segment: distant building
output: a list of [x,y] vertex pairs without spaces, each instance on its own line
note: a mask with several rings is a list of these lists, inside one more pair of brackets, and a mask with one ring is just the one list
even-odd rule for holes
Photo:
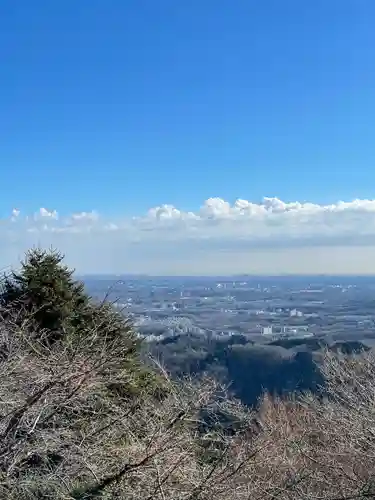
[[295,327],[287,326],[283,326],[282,331],[283,335],[290,337],[298,338],[298,337],[302,338],[314,336],[312,335],[314,334],[308,331],[308,326],[299,326]]
[[268,326],[266,327],[262,327],[262,335],[272,335],[273,331],[273,330],[272,326]]
[[300,311],[296,309],[294,309],[290,310],[290,314],[289,312],[290,317],[302,317],[303,315],[304,314]]

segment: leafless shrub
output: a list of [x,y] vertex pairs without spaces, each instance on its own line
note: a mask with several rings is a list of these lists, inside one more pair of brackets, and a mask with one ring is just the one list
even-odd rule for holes
[[375,421],[375,368],[373,353],[350,357],[342,357],[326,353],[323,369],[326,381],[326,395],[320,398],[308,393],[298,400],[277,401],[265,396],[260,409],[260,417],[263,431],[259,440],[270,444],[267,450],[268,458],[266,468],[270,478],[268,482],[263,481],[265,497],[326,499],[357,498],[375,498],[375,464],[373,459],[375,451],[374,429]]
[[[233,404],[213,402],[213,395],[218,392],[217,386],[208,380],[198,385],[188,380],[178,388],[164,376],[165,393],[163,398],[144,392],[133,393],[127,389],[138,382],[137,365],[126,364],[126,347],[119,349],[118,340],[105,342],[97,349],[97,332],[93,330],[90,337],[82,337],[80,344],[74,347],[56,344],[48,349],[38,336],[33,337],[26,325],[20,327],[8,320],[1,323],[1,339],[6,355],[0,363],[0,437],[0,498],[90,498],[96,495],[117,494],[121,498],[169,498],[188,497],[195,491],[200,494],[208,487],[207,467],[201,459],[205,443],[209,441],[209,434],[200,437],[198,429],[203,409],[214,413],[212,408],[219,404],[223,411],[226,404],[233,415],[239,407]],[[226,446],[225,437],[216,432],[215,439]]]

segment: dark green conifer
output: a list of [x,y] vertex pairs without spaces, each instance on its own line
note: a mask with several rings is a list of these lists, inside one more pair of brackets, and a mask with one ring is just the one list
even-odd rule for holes
[[84,285],[73,278],[73,271],[62,263],[63,255],[54,250],[47,251],[36,248],[28,251],[19,271],[13,271],[8,275],[4,276],[0,294],[0,305],[4,311],[21,321],[26,315],[32,319],[33,326],[42,331],[49,331],[49,341],[56,340],[72,328],[79,328],[81,322],[89,303],[89,298],[84,291]]

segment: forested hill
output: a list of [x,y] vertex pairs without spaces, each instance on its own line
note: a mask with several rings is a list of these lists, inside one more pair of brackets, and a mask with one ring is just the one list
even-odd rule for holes
[[319,366],[322,361],[325,350],[350,354],[370,350],[365,344],[357,341],[345,341],[328,344],[323,338],[291,339],[282,339],[273,341],[267,344],[257,344],[250,341],[244,335],[234,335],[229,338],[212,338],[199,334],[183,334],[145,345],[145,352],[151,352],[153,356],[160,360],[173,377],[183,377],[187,375],[199,376],[205,374],[215,378],[229,387],[231,392],[242,400],[246,405],[256,405],[265,390],[276,395],[289,394],[296,391],[320,391],[324,382]]

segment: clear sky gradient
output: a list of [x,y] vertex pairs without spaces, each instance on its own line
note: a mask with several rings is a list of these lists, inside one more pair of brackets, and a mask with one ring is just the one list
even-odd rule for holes
[[143,216],[150,208],[170,204],[180,211],[197,213],[205,200],[215,197],[234,203],[238,198],[261,204],[264,196],[325,206],[340,200],[375,199],[375,2],[371,0],[132,0],[0,0],[0,160],[1,178],[0,217],[6,218],[14,207],[30,215],[43,206],[64,215],[94,210],[108,218]]

